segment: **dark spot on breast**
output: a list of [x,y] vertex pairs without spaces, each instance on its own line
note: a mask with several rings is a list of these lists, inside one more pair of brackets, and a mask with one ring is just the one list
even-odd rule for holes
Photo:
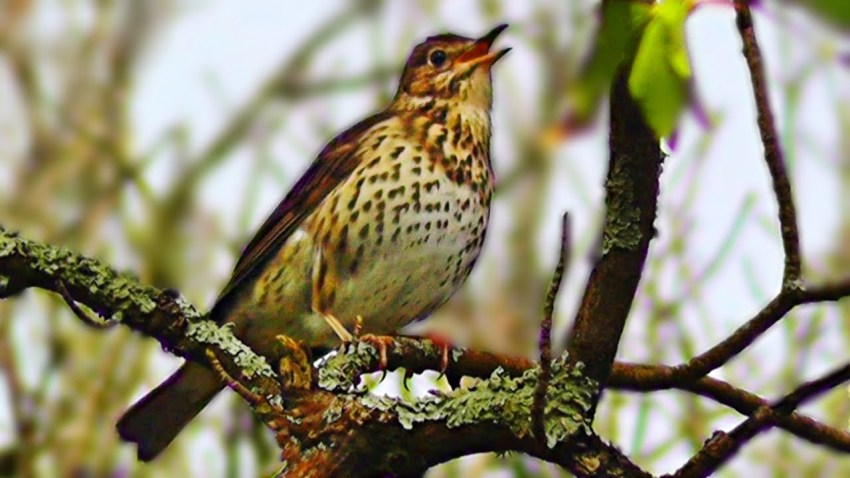
[[355,191],[352,199],[348,202],[347,206],[349,210],[353,210],[355,207],[360,195],[362,186],[365,181],[365,178],[360,178],[356,183],[355,187]]
[[398,159],[401,154],[405,149],[405,147],[403,146],[398,146],[400,147],[396,147],[390,155],[392,159]]
[[423,184],[424,187],[427,193],[434,191],[439,190],[440,186],[439,180],[434,180]]
[[393,189],[388,190],[388,196],[387,194],[388,199],[394,199],[395,197],[403,195],[405,191],[405,186],[403,185]]
[[348,231],[349,227],[348,224],[345,224],[340,231],[340,235],[339,240],[337,246],[339,251],[343,252],[347,250],[348,240]]

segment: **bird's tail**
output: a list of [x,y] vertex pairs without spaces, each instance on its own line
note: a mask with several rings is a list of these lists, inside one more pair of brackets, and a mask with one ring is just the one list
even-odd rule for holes
[[117,430],[123,440],[136,443],[138,447],[138,458],[143,461],[150,461],[166,448],[177,435],[211,400],[225,386],[213,371],[198,363],[186,362],[183,366],[157,387],[132,406],[117,423]]

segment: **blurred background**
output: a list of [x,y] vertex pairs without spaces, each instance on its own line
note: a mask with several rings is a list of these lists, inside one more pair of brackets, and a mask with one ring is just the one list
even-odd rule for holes
[[[498,181],[491,228],[481,261],[461,293],[422,326],[451,337],[456,343],[501,353],[535,356],[540,307],[558,248],[560,214],[569,210],[574,222],[573,261],[558,306],[559,336],[568,328],[586,278],[599,231],[607,155],[604,111],[587,132],[555,135],[566,97],[592,44],[596,1],[376,0],[314,2],[197,0],[0,0],[0,224],[28,236],[95,256],[156,286],[177,288],[200,308],[208,308],[251,234],[330,137],[389,102],[407,52],[426,36],[447,31],[476,37],[502,21],[512,25],[498,42],[515,50],[495,67],[493,159]],[[756,312],[779,289],[782,263],[775,203],[761,153],[750,86],[730,5],[714,0],[694,11],[686,26],[697,94],[708,120],[686,112],[663,172],[659,230],[620,350],[621,359],[674,365],[708,348]],[[154,464],[136,464],[133,447],[119,442],[113,425],[124,409],[180,364],[154,342],[120,328],[97,332],[80,323],[56,297],[30,291],[12,301],[0,301],[0,476],[256,476],[273,472],[279,456],[270,434],[233,393],[222,394]],[[796,190],[807,276],[816,282],[850,275],[850,46],[847,33],[785,3],[762,1],[755,13],[775,111]],[[717,429],[733,427],[742,417],[710,401],[675,391],[642,395],[609,392],[603,397],[596,429],[644,467],[658,473],[674,471]],[[772,398],[850,358],[850,302],[800,308],[715,376]],[[719,474],[725,477],[850,476],[850,457],[842,457],[775,430],[756,439]],[[469,456],[430,470],[430,477],[536,477],[569,476],[555,467],[516,454]],[[848,426],[850,397],[841,387],[803,410],[836,427]],[[438,384],[428,375],[415,379],[413,395]],[[379,389],[404,394],[392,376]]]

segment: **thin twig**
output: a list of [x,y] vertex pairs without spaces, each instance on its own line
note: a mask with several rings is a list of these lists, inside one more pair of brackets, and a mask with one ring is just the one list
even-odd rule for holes
[[695,380],[722,366],[746,349],[757,339],[788,314],[791,310],[800,305],[822,302],[833,302],[850,296],[850,279],[822,286],[800,289],[787,289],[782,291],[754,316],[725,339],[708,350],[684,363],[671,368],[669,375],[663,378],[664,382],[671,386],[678,382]]
[[555,301],[560,289],[564,273],[569,267],[571,243],[571,227],[569,213],[565,213],[562,217],[562,229],[559,259],[549,285],[543,309],[543,315],[539,335],[539,357],[540,373],[534,395],[532,409],[533,430],[535,435],[542,443],[546,443],[545,424],[545,409],[546,395],[551,375],[551,363],[552,359],[551,342],[551,332]]
[[[696,381],[678,382],[671,387],[657,387],[653,377],[661,377],[670,371],[671,367],[662,365],[649,365],[618,362],[614,364],[608,388],[626,391],[645,392],[672,389],[693,393],[729,407],[745,416],[752,416],[761,408],[771,405],[768,401],[752,393],[721,380],[710,377],[704,377]],[[796,436],[813,444],[823,446],[841,453],[850,453],[850,432],[827,425],[801,413],[794,412],[779,416],[776,426],[783,429]]]
[[757,121],[764,150],[765,160],[770,173],[778,205],[781,235],[785,257],[783,280],[783,289],[799,287],[801,277],[801,256],[796,212],[792,190],[785,164],[784,154],[780,143],[771,109],[762,56],[755,34],[752,16],[748,0],[735,0],[736,24],[743,43],[743,53],[750,73],[752,86],[754,92],[757,111]]
[[846,364],[818,379],[805,383],[772,405],[767,405],[760,408],[752,415],[728,433],[716,432],[712,438],[708,440],[701,450],[673,475],[676,478],[708,477],[731,458],[748,442],[754,437],[776,425],[781,417],[793,412],[796,408],[845,382],[850,380],[850,364]]
[[88,313],[75,301],[70,293],[61,281],[57,281],[57,290],[72,312],[86,325],[96,329],[106,329],[112,327],[118,323],[116,321],[104,320],[98,317],[94,317]]
[[234,391],[255,409],[265,405],[269,406],[275,413],[282,414],[284,411],[260,395],[252,391],[229,374],[213,350],[207,348],[206,353],[209,363],[213,370],[226,385]]

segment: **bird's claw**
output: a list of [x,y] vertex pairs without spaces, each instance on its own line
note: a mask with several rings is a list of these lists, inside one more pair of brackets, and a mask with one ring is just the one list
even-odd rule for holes
[[405,367],[402,379],[402,384],[404,388],[407,392],[410,392],[410,387],[409,382],[415,374],[410,370],[406,368]]

